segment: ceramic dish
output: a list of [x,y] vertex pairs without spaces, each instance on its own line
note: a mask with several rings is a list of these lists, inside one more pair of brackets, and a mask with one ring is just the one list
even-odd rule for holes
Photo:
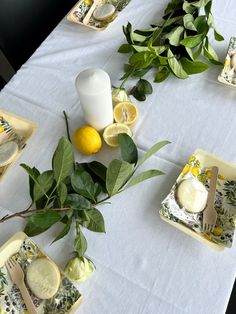
[[37,125],[33,122],[0,109],[0,117],[3,117],[4,121],[5,119],[9,125],[12,129],[14,133],[17,137],[16,141],[17,141],[19,147],[19,151],[18,152],[14,157],[10,164],[5,165],[7,166],[0,167],[0,181],[1,181],[10,167],[19,156],[22,151],[27,144],[29,140],[37,129]]
[[[107,28],[108,26],[128,4],[131,0],[95,0],[95,4],[93,0],[80,0],[72,9],[67,16],[67,19],[72,22],[91,28],[95,30],[103,30]],[[110,4],[114,5],[115,9],[114,13],[109,19],[101,21],[97,20],[93,17],[93,12],[100,6],[104,4]],[[88,21],[84,24],[83,20],[87,20],[86,15],[90,16],[89,17]]]
[[[235,228],[236,216],[236,165],[227,162],[207,152],[198,149],[190,158],[180,174],[168,195],[162,203],[160,211],[161,218],[172,225],[200,241],[218,250],[222,250],[227,247],[231,247],[232,245]],[[215,209],[217,212],[217,219],[215,227],[213,231],[204,233],[202,230],[202,212],[196,213],[190,213],[185,208],[181,208],[176,197],[176,190],[180,182],[185,179],[194,178],[200,181],[208,190],[211,174],[211,167],[216,165],[219,169],[219,173],[217,183],[215,202]]]
[[218,80],[222,83],[235,87],[236,87],[236,37],[231,37],[227,53],[224,65],[224,67],[221,73],[218,77]]
[[[40,257],[46,257],[49,259],[27,235],[22,232],[17,233],[0,248],[0,313],[7,313],[24,314],[28,313],[26,309],[20,293],[17,287],[12,282],[5,266],[4,265],[10,256],[14,256],[18,261],[25,273],[28,264],[29,265],[36,259]],[[59,268],[61,275],[61,281],[59,289],[55,296],[47,300],[41,300],[37,298],[30,292],[32,298],[38,314],[54,314],[75,313],[82,300],[81,295],[78,290],[69,279],[65,275]]]

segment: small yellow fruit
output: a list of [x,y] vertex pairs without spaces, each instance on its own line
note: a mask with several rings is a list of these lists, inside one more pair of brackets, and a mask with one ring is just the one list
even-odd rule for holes
[[191,155],[188,161],[188,163],[190,163],[196,160],[196,158],[193,154],[192,157]]
[[104,140],[108,145],[112,147],[116,147],[119,146],[118,139],[118,134],[124,133],[128,134],[131,138],[132,134],[132,133],[130,129],[127,125],[119,123],[114,123],[105,128],[103,135]]
[[193,167],[191,170],[191,172],[195,177],[199,175],[199,169],[197,167]]
[[211,170],[207,170],[206,174],[207,178],[211,179],[212,175],[212,174]]
[[117,123],[122,123],[127,125],[130,126],[135,123],[136,120],[138,115],[138,111],[136,106],[132,103],[127,101],[123,102],[121,102],[115,106],[114,111],[114,118]]
[[190,168],[191,167],[187,164],[186,164],[183,169],[182,172],[183,175],[185,175],[189,172]]
[[89,155],[96,153],[100,150],[102,145],[102,141],[100,136],[96,129],[92,127],[88,126],[83,126],[77,129],[76,128],[73,138],[73,142],[76,147],[82,154]]
[[213,233],[215,236],[219,236],[222,235],[223,231],[224,230],[220,227],[215,227],[213,231]]
[[5,130],[3,126],[1,124],[0,126],[0,133],[4,131]]
[[218,175],[218,179],[222,180],[226,180],[226,177],[220,174]]

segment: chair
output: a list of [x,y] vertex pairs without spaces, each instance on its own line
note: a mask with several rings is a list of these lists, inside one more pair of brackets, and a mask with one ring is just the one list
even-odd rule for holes
[[0,81],[4,81],[7,82],[21,66],[33,53],[41,43],[78,0],[8,0],[0,0]]

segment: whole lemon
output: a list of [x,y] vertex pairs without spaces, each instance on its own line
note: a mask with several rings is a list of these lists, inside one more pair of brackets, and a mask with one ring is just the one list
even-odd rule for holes
[[102,145],[102,141],[100,136],[96,129],[92,127],[88,126],[83,126],[75,130],[73,138],[73,142],[76,147],[82,154],[89,155],[96,153],[100,150]]

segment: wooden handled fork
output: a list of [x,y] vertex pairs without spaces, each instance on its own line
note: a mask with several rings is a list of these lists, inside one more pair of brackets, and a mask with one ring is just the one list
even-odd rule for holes
[[21,294],[26,306],[29,313],[30,314],[37,314],[36,308],[35,307],[31,298],[24,282],[24,273],[18,262],[13,258],[12,257],[7,261],[6,266],[6,267],[9,273],[13,283],[18,287],[21,293]]
[[207,201],[207,205],[203,213],[203,231],[206,232],[210,232],[214,229],[217,218],[217,213],[214,206],[215,200],[216,187],[217,183],[218,173],[218,167],[213,166],[211,172],[210,186],[209,188]]

